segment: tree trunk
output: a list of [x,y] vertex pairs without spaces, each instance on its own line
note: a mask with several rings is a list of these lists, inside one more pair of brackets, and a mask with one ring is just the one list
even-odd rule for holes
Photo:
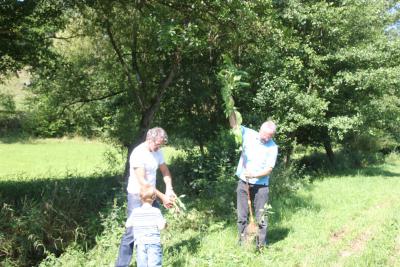
[[205,156],[204,144],[202,138],[199,138],[198,137],[197,142],[199,146],[200,152],[203,157]]
[[[128,150],[124,173],[124,177],[126,180],[129,176],[129,160],[132,150],[139,144],[145,140],[146,134],[154,118],[155,114],[159,107],[163,96],[170,85],[177,72],[180,65],[181,56],[179,51],[176,51],[172,59],[172,64],[168,74],[164,80],[160,81],[158,88],[154,88],[156,93],[147,106],[144,102],[138,91],[132,95],[137,95],[138,102],[143,110],[141,120],[139,124],[139,130],[137,136],[133,140],[135,141],[129,145]],[[141,90],[144,92],[149,89],[141,76],[136,56],[136,34],[137,34],[135,30],[132,37],[132,56],[131,60],[132,68],[136,74],[137,81]],[[123,59],[120,51],[114,42],[111,42],[120,60],[122,65],[127,69],[126,73],[131,90],[128,90],[128,95],[133,93],[135,88],[130,72]],[[113,36],[109,26],[108,31],[110,37]],[[133,25],[136,30],[138,25]]]
[[129,160],[131,153],[136,146],[145,141],[147,132],[149,129],[152,122],[154,118],[155,113],[158,108],[158,106],[153,105],[153,106],[149,108],[146,112],[142,114],[142,117],[139,126],[139,130],[133,141],[128,147],[128,151],[125,166],[124,175],[124,179],[128,179],[129,175],[129,168],[130,170]]
[[285,166],[289,166],[291,160],[291,156],[293,152],[293,146],[289,146],[285,152],[284,155],[284,159],[283,159]]
[[139,130],[137,136],[133,140],[135,141],[129,145],[128,150],[124,173],[124,178],[128,180],[129,174],[129,161],[130,155],[133,149],[139,144],[145,140],[146,134],[152,123],[156,112],[159,108],[162,98],[165,94],[166,90],[171,83],[178,69],[180,62],[180,57],[179,53],[175,53],[175,60],[168,75],[165,80],[160,83],[159,92],[152,100],[150,104],[146,110],[142,114],[141,120],[139,124]]
[[325,137],[323,144],[328,158],[330,163],[334,163],[334,153],[332,147],[331,141],[329,137],[327,137],[326,139]]

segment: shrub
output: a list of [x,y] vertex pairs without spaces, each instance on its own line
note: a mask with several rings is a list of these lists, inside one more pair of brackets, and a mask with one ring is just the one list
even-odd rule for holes
[[270,177],[271,199],[275,199],[286,196],[293,193],[299,189],[302,185],[310,180],[310,176],[306,175],[305,171],[305,167],[296,162],[292,162],[291,164],[287,165],[282,163],[278,163]]
[[184,155],[175,158],[170,165],[174,176],[174,184],[179,186],[178,191],[190,192],[190,194],[195,196],[201,193],[209,195],[214,195],[216,190],[214,182],[228,180],[235,175],[234,174],[238,158],[238,152],[235,150],[236,146],[233,137],[226,131],[221,131],[215,140],[211,141],[207,146],[206,152],[202,155],[199,149],[192,149],[185,151]]
[[115,195],[118,184],[117,179],[111,175],[102,177],[67,177],[63,179],[40,179],[28,181],[3,181],[0,185],[0,200],[2,204],[0,212],[0,265],[7,261],[12,266],[34,266],[50,253],[59,256],[72,242],[86,249],[92,247],[95,243],[95,235],[102,231],[102,226],[98,221],[98,212],[106,208]]
[[[240,152],[237,148],[233,138],[228,132],[221,131],[214,140],[207,145],[207,152],[202,156],[199,150],[193,149],[186,152],[185,156],[176,158],[170,166],[174,176],[174,184],[179,186],[176,192],[189,192],[190,195],[195,196],[201,195],[202,200],[219,199],[212,204],[219,210],[220,205],[222,211],[227,210],[225,205],[232,205],[235,201],[236,194],[234,192],[236,188],[237,178],[235,175],[236,167],[240,156]],[[303,164],[296,162],[287,165],[278,162],[271,176],[271,192],[276,197],[291,193],[298,189],[304,181],[308,181]]]

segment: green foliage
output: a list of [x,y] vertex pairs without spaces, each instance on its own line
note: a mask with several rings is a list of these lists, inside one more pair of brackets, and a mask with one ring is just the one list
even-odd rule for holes
[[64,17],[61,15],[69,4],[69,1],[52,0],[40,1],[8,1],[3,3],[0,7],[0,23],[1,27],[0,36],[0,75],[21,69],[27,65],[34,66],[40,66],[43,60],[52,55],[50,48],[52,40],[58,30],[63,27]]
[[[242,135],[241,128],[237,127],[237,128],[232,129],[231,128],[230,133],[234,136],[235,142],[237,145],[241,145],[242,143]],[[235,115],[237,119],[238,122],[241,122],[242,120],[241,116],[239,112],[235,111]]]
[[[370,2],[350,1],[333,3],[320,1],[313,2],[292,1],[288,2],[275,2],[269,8],[276,16],[262,20],[265,25],[272,25],[277,28],[270,31],[268,39],[260,39],[260,51],[253,56],[264,60],[262,75],[255,76],[260,87],[253,97],[253,102],[256,106],[256,113],[269,115],[279,124],[277,137],[283,151],[291,151],[295,142],[306,145],[327,147],[327,143],[336,142],[346,145],[342,140],[358,132],[381,128],[383,120],[388,123],[386,127],[391,133],[397,119],[385,119],[382,110],[384,99],[391,98],[393,104],[397,102],[398,77],[397,73],[399,44],[397,38],[389,39],[384,29],[393,22],[397,15],[387,11],[395,3],[383,1]],[[248,63],[256,61],[251,57]],[[259,122],[263,119],[256,117]],[[252,75],[251,68],[248,72]],[[376,105],[371,103],[381,103]]]
[[10,135],[19,132],[22,127],[21,123],[21,119],[23,114],[19,112],[16,112],[16,106],[13,95],[8,93],[0,92],[0,136]]
[[[223,59],[224,63],[222,70],[218,74],[218,78],[222,85],[221,89],[221,93],[224,105],[224,111],[227,118],[234,112],[240,115],[236,110],[234,104],[233,95],[239,88],[244,87],[248,87],[250,83],[241,82],[242,76],[246,77],[247,73],[243,71],[239,71],[234,65],[231,59],[227,55],[223,55]],[[239,126],[241,123],[241,117],[237,117]]]
[[[108,1],[82,2],[67,11],[64,16],[69,22],[66,29],[57,33],[59,38],[54,42],[53,51],[58,57],[47,63],[51,66],[37,70],[32,90],[37,96],[33,104],[38,107],[42,116],[47,117],[48,127],[54,128],[49,134],[56,134],[76,132],[88,135],[104,134],[126,146],[130,146],[141,139],[146,129],[157,123],[162,125],[171,134],[181,137],[189,138],[202,147],[215,136],[217,126],[223,121],[220,111],[219,85],[215,73],[219,70],[218,62],[223,52],[229,54],[241,40],[236,30],[235,19],[239,16],[245,21],[251,21],[252,12],[249,4],[239,1],[207,3],[203,1],[171,1],[167,4],[162,2],[123,1]],[[58,120],[66,127],[59,127],[56,122]]]
[[11,112],[9,113],[15,112],[16,108],[16,104],[15,103],[14,98],[11,94],[7,93],[0,92],[0,111]]
[[234,172],[238,158],[238,154],[236,150],[236,144],[232,135],[226,130],[221,130],[214,141],[209,143],[206,153],[202,154],[199,150],[193,149],[186,151],[182,157],[175,158],[171,163],[171,170],[176,177],[174,183],[179,187],[178,192],[183,192],[187,191],[187,188],[190,188],[190,195],[207,194],[212,195],[216,193],[219,188],[216,184],[235,181]]
[[[376,1],[365,3],[356,0],[332,2],[320,1],[257,1],[253,2],[233,1],[224,2],[184,1],[155,2],[119,0],[111,1],[66,2],[61,13],[59,1],[40,3],[41,14],[32,13],[29,18],[40,20],[42,14],[58,14],[59,18],[39,27],[41,32],[51,26],[51,32],[58,30],[51,45],[52,58],[42,56],[40,68],[36,68],[32,90],[36,94],[31,103],[33,114],[26,116],[31,128],[37,135],[54,136],[77,134],[88,136],[106,136],[128,147],[142,138],[147,128],[157,124],[163,126],[172,137],[189,139],[199,146],[203,155],[208,142],[216,138],[218,127],[226,123],[224,116],[235,110],[240,110],[247,124],[257,126],[269,117],[279,124],[277,139],[283,154],[289,159],[295,144],[325,148],[328,155],[336,144],[347,146],[348,136],[367,131],[373,135],[398,141],[399,109],[399,79],[400,45],[398,36],[387,29],[398,21],[398,8],[393,8],[395,1]],[[249,87],[239,92],[240,87]]]
[[93,246],[95,242],[94,235],[101,230],[101,225],[97,223],[98,211],[104,209],[115,194],[114,188],[118,185],[115,177],[109,176],[102,177],[67,177],[63,179],[38,179],[24,182],[18,181],[5,181],[0,184],[0,197],[3,204],[0,211],[0,227],[4,238],[1,243],[2,259],[6,259],[19,266],[33,266],[51,252],[58,255],[65,250],[68,244],[75,242],[81,246],[88,248]]
[[282,164],[278,164],[274,169],[271,175],[270,180],[270,191],[272,203],[276,199],[283,199],[295,193],[299,189],[308,183],[310,178],[307,174],[304,166],[295,161],[296,162],[291,162],[289,166]]

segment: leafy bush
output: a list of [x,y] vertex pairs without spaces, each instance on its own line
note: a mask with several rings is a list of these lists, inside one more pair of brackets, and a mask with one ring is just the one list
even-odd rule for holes
[[0,202],[3,203],[0,210],[0,263],[7,262],[12,266],[33,266],[49,254],[59,255],[67,248],[69,244],[74,243],[85,249],[92,247],[95,243],[95,235],[102,231],[102,226],[98,221],[98,212],[107,207],[108,203],[114,198],[118,184],[117,179],[111,175],[100,177],[67,177],[63,179],[42,179],[26,181],[4,181],[0,183]]
[[270,177],[270,185],[271,199],[275,199],[286,196],[289,194],[295,193],[303,184],[308,182],[311,176],[306,175],[304,166],[299,165],[297,162],[292,162],[289,166],[282,163],[278,163]]
[[0,92],[0,136],[8,135],[16,132],[20,130],[21,128],[21,113],[16,112],[16,105],[13,96],[10,94]]
[[16,113],[12,112],[12,113],[0,111],[0,136],[7,136],[19,133],[22,129],[22,122],[21,124],[22,113]]
[[219,182],[227,180],[234,176],[234,173],[238,158],[238,154],[234,140],[228,131],[220,131],[216,139],[210,142],[207,146],[206,152],[203,154],[197,149],[186,150],[183,156],[175,158],[171,164],[171,169],[174,175],[174,184],[180,187],[177,191],[187,192],[195,196],[199,194],[215,195],[215,182]]
[[0,110],[10,112],[15,112],[16,108],[16,105],[13,96],[10,94],[2,92],[0,92]]
[[[201,202],[208,206],[212,200],[214,209],[220,212],[224,212],[231,213],[231,209],[226,209],[227,205],[234,209],[236,196],[235,192],[237,180],[238,179],[235,175],[236,167],[240,156],[240,152],[237,148],[233,137],[228,131],[221,131],[215,140],[211,142],[207,146],[207,151],[204,156],[198,150],[194,149],[187,151],[184,156],[176,158],[170,166],[174,176],[174,183],[178,189],[178,192],[186,192],[193,197],[201,196]],[[271,194],[275,197],[279,197],[292,193],[299,188],[304,181],[308,181],[303,164],[296,162],[287,165],[278,162],[271,176]]]

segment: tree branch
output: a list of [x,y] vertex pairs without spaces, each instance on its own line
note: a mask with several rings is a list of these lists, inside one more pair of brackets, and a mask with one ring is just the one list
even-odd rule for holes
[[175,56],[173,62],[173,64],[166,78],[162,81],[160,83],[159,87],[160,89],[158,93],[155,97],[152,102],[153,103],[154,111],[157,109],[160,104],[162,98],[165,94],[166,90],[171,83],[173,79],[175,76],[180,64],[181,58],[180,52],[178,50],[176,53],[175,51]]
[[132,68],[136,73],[136,79],[140,87],[144,88],[145,87],[145,83],[143,79],[143,77],[139,68],[137,57],[138,52],[137,51],[137,45],[138,31],[139,25],[137,22],[137,18],[135,17],[133,25],[132,39],[131,48],[131,61]]
[[83,34],[79,34],[63,37],[65,36],[56,36],[55,34],[53,35],[52,35],[44,37],[44,39],[54,39],[67,40],[79,37],[85,37],[87,36]]
[[126,92],[125,90],[121,90],[123,91],[114,92],[106,95],[93,98],[82,98],[71,102],[63,106],[62,111],[61,109],[61,114],[64,114],[66,109],[69,107],[79,103],[82,103],[81,107],[82,106],[85,104],[92,102],[103,100]]
[[[124,70],[128,80],[129,86],[131,89],[135,88],[131,74],[128,66],[124,60],[122,54],[115,41],[114,36],[112,33],[111,28],[111,24],[107,18],[105,21],[107,34],[108,34],[112,46],[117,55],[117,57]],[[142,109],[144,108],[143,102],[138,92],[136,92],[136,96],[139,104]]]

